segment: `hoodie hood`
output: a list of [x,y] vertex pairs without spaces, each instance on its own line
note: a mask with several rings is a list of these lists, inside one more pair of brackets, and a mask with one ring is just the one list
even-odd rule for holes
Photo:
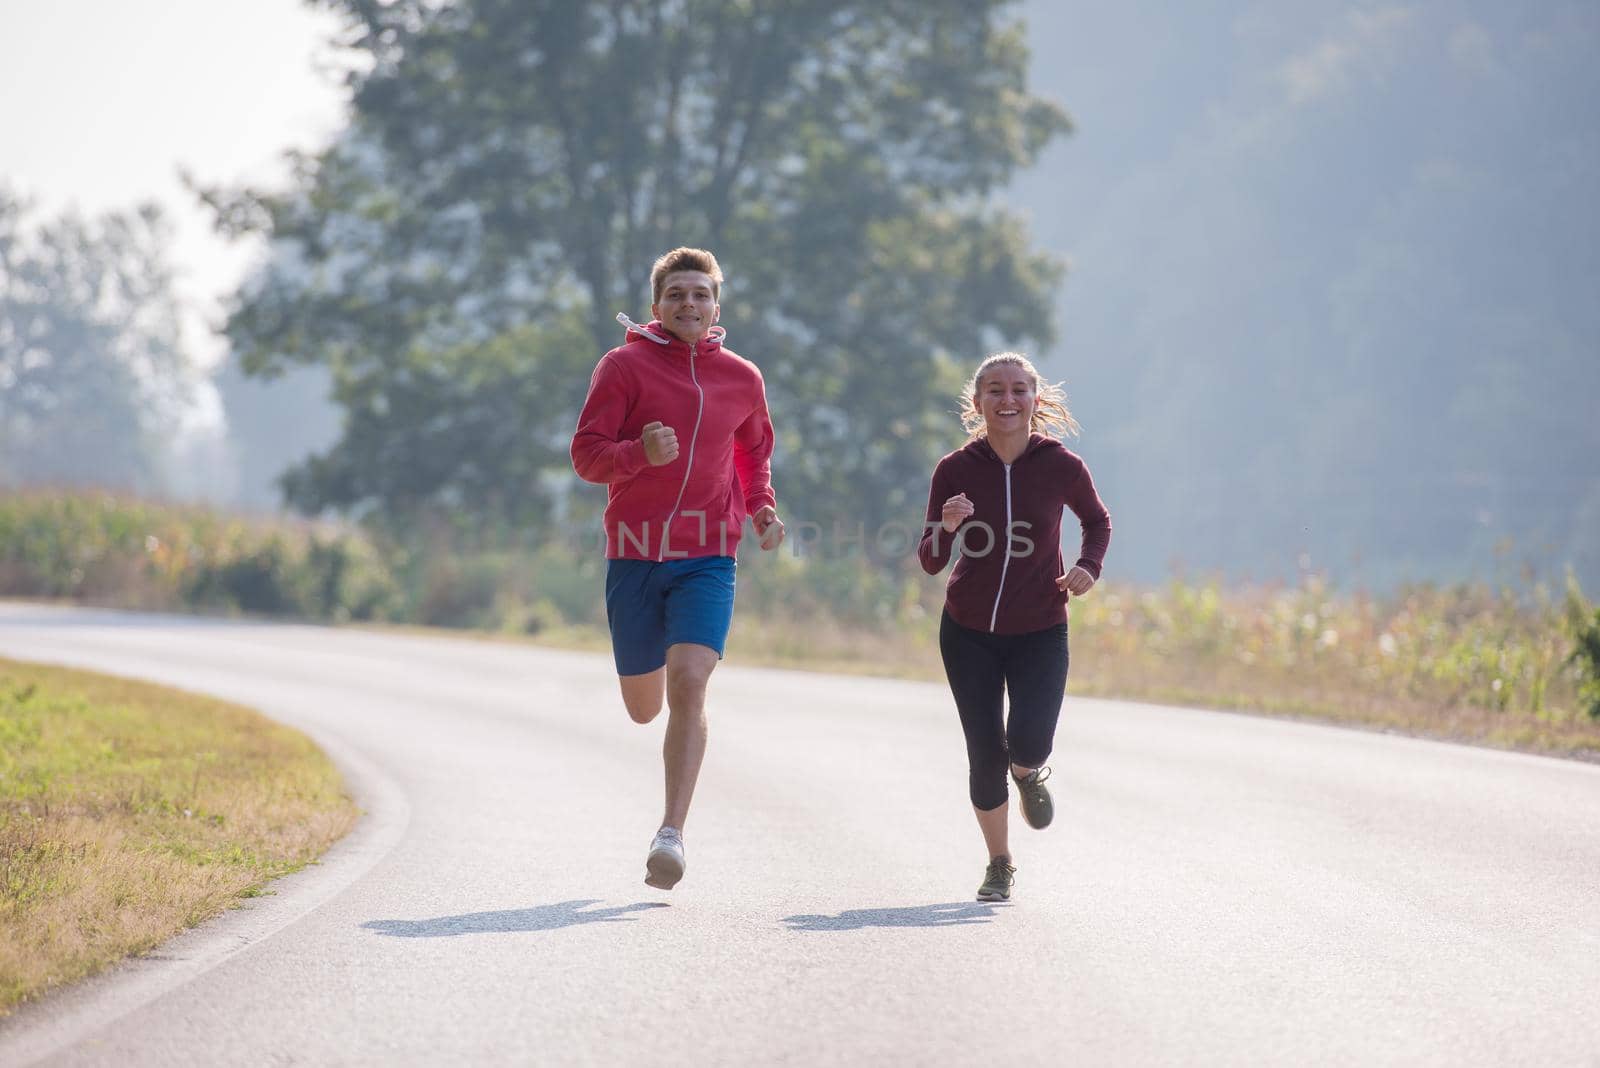
[[[647,325],[641,326],[632,321],[626,314],[619,312],[615,318],[625,329],[625,345],[640,340],[651,342],[668,350],[687,354],[689,345],[669,332],[659,320],[651,320]],[[707,354],[720,348],[727,331],[720,325],[713,325],[696,348],[700,354]]]
[[[1058,439],[1039,433],[1031,433],[1028,444],[1017,460],[1045,450],[1066,448]],[[973,440],[958,451],[970,453],[975,456],[997,463],[1003,463],[985,436]]]

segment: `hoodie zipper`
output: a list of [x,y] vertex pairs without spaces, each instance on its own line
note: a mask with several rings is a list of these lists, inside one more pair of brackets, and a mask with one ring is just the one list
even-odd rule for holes
[[1001,575],[991,616],[990,632],[995,631],[1000,603],[1010,558],[1010,534],[1012,507],[1011,480],[1011,463],[1004,464],[1005,476],[1006,521],[1003,533],[1005,554],[1003,558]]
[[671,524],[677,515],[691,475],[695,446],[703,414],[704,402],[704,392],[698,381],[696,367],[696,358],[698,342],[690,345],[689,366],[692,381],[697,391],[698,396],[697,411],[693,430],[691,434],[685,466],[684,480],[680,487],[679,494],[667,519],[663,532],[661,548],[656,561],[663,562],[667,550]]

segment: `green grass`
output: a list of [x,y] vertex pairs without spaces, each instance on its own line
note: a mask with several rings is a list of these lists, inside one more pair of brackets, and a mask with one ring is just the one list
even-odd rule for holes
[[248,709],[148,684],[0,659],[0,1016],[36,994],[95,972],[123,957],[144,951],[260,891],[266,882],[312,861],[352,826],[357,814],[334,768],[307,738]]

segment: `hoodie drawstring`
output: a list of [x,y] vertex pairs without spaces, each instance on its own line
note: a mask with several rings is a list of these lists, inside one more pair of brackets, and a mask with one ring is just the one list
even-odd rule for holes
[[635,323],[624,313],[619,312],[614,318],[629,331],[634,332],[658,344],[663,345],[669,344],[668,340],[659,336],[645,328]]

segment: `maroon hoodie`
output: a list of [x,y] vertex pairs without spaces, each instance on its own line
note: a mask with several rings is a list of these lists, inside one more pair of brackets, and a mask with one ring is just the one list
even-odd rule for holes
[[[1063,506],[1072,510],[1083,528],[1078,564],[1098,580],[1111,532],[1110,519],[1082,459],[1051,437],[1034,433],[1022,454],[1010,465],[1003,463],[985,438],[979,438],[941,459],[933,474],[919,559],[928,574],[938,574],[954,555],[960,556],[947,585],[946,609],[956,623],[971,629],[1004,634],[1028,633],[1066,622],[1068,595],[1054,583],[1066,570],[1060,546]],[[944,530],[941,520],[945,500],[964,492],[974,505],[974,512],[953,534]]]

